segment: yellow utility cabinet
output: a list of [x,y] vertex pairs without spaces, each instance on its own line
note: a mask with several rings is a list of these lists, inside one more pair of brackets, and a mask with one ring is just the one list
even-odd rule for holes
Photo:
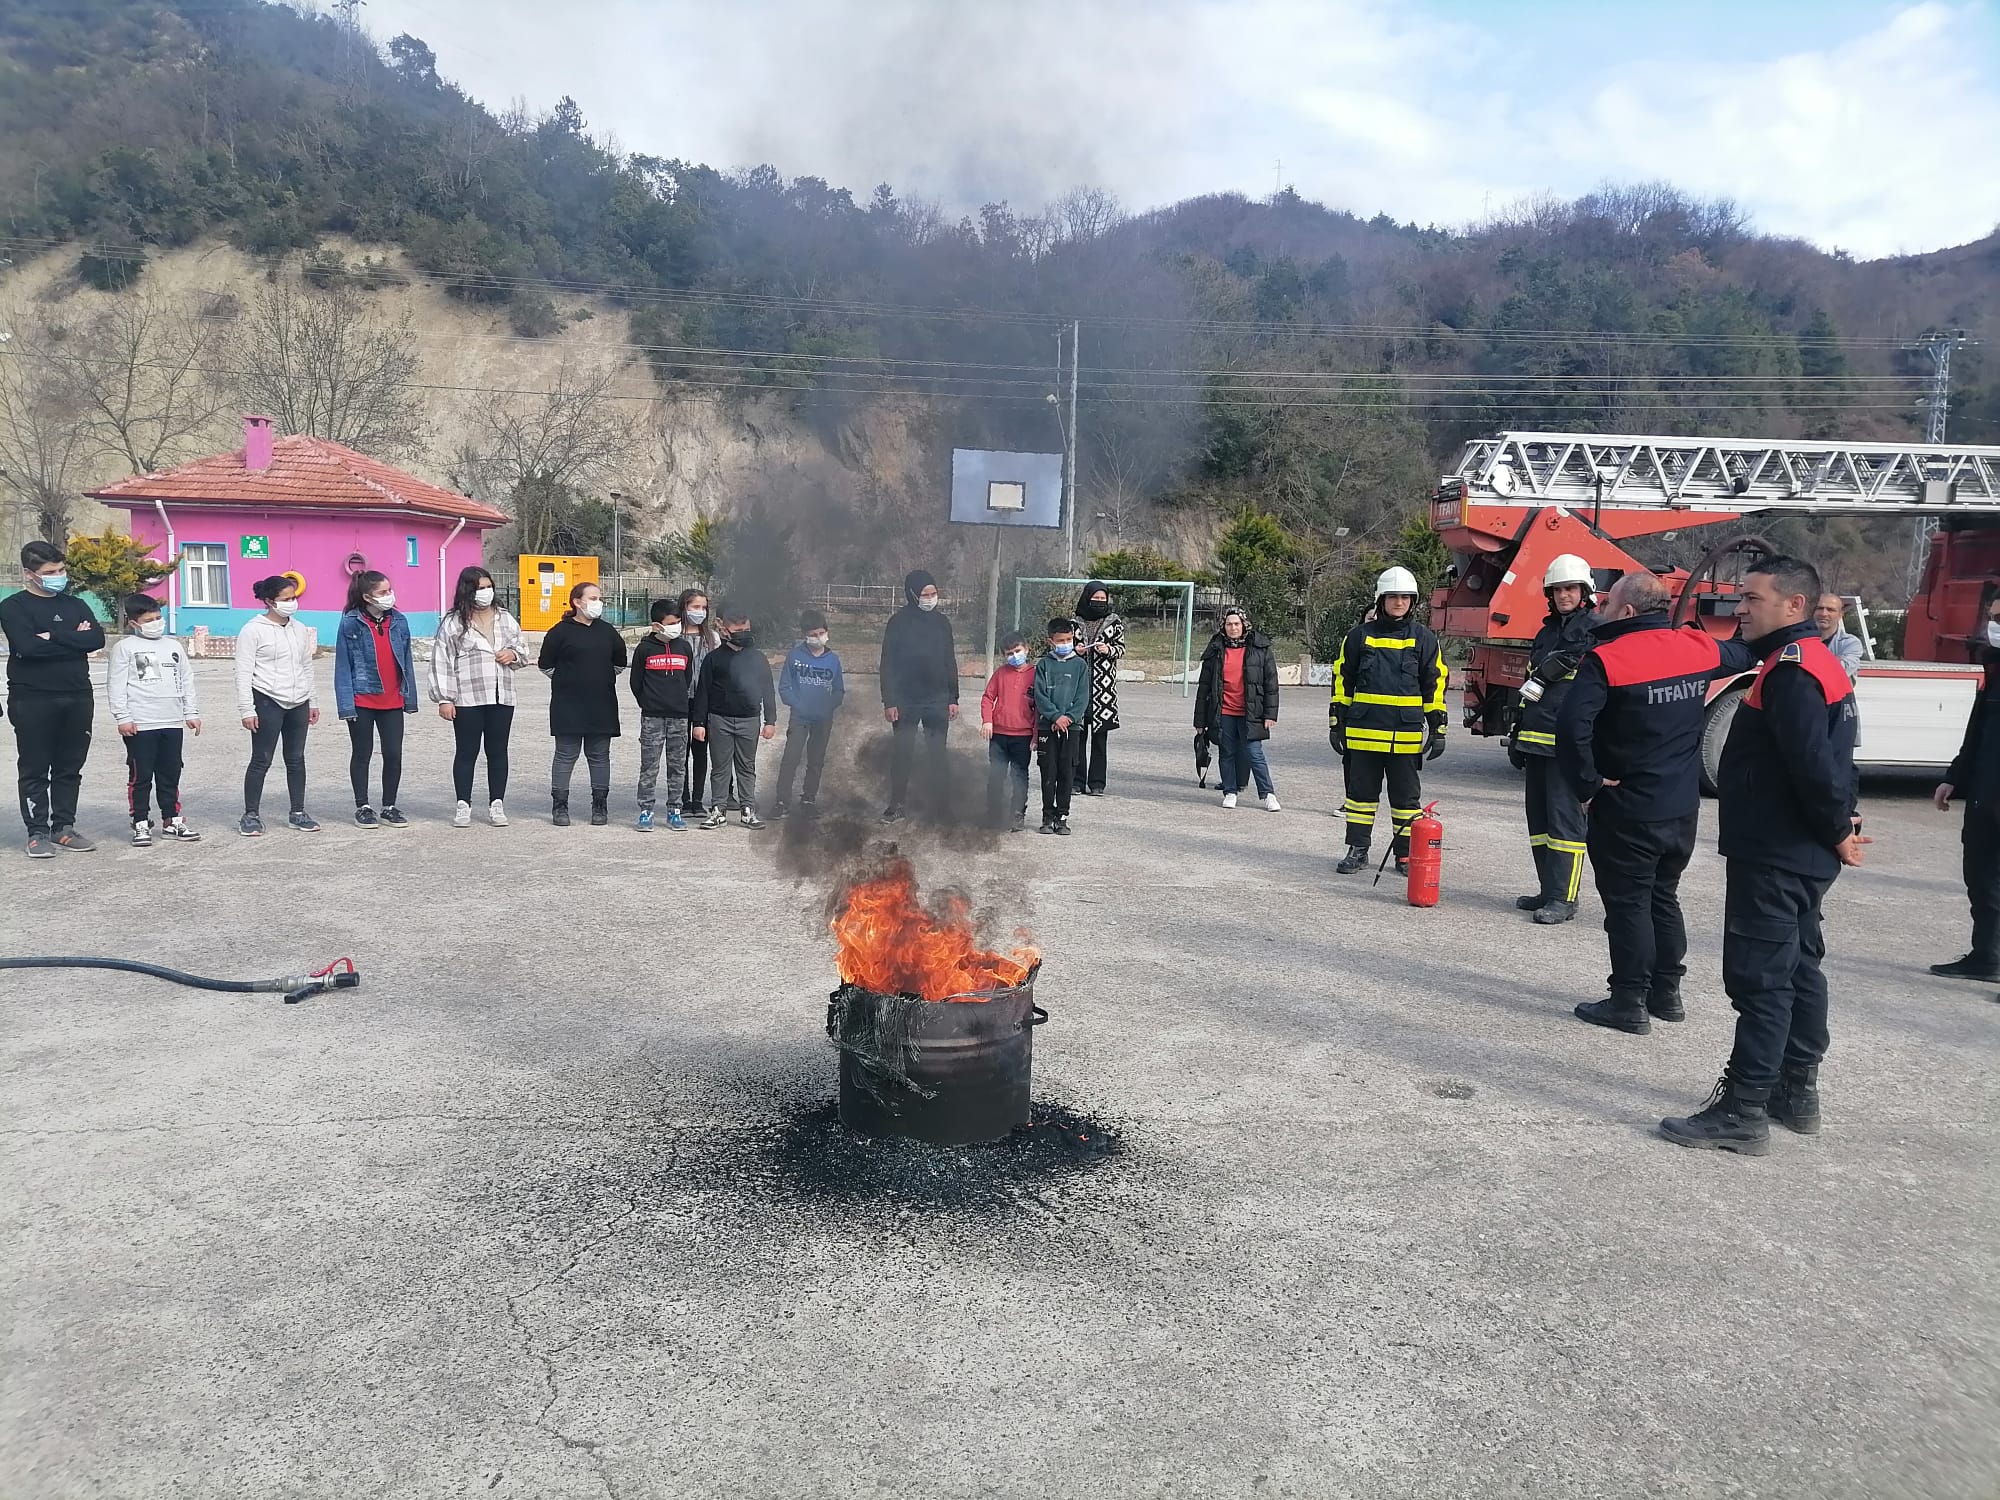
[[594,556],[573,557],[564,556],[523,555],[518,558],[521,626],[527,631],[547,631],[568,611],[570,589],[580,583],[599,582],[600,560]]

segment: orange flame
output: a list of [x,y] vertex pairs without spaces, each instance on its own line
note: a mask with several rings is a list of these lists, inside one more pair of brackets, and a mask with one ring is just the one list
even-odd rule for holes
[[978,948],[970,903],[961,893],[945,893],[928,907],[919,900],[914,872],[908,862],[898,858],[878,877],[850,886],[830,924],[838,944],[838,971],[843,981],[880,994],[912,994],[927,1000],[974,1000],[983,998],[970,992],[1014,986],[1025,980],[1039,956],[1032,948],[1016,949],[1010,956]]

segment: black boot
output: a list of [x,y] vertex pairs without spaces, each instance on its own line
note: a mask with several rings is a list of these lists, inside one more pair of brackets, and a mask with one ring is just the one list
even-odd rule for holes
[[1552,900],[1546,902],[1536,909],[1532,920],[1538,925],[1558,925],[1572,920],[1576,912],[1576,903],[1567,901]]
[[1647,996],[1646,1008],[1653,1017],[1664,1022],[1678,1023],[1685,1020],[1685,1011],[1678,978],[1654,980]]
[[553,808],[552,815],[552,823],[556,826],[569,826],[571,821],[568,809],[568,794],[564,792],[553,792],[552,797]]
[[1516,909],[1526,912],[1534,912],[1539,910],[1546,904],[1547,898],[1540,893],[1515,898],[1514,905]]
[[1769,1123],[1764,1090],[1746,1090],[1733,1083],[1726,1073],[1718,1082],[1702,1109],[1688,1117],[1662,1119],[1659,1132],[1672,1142],[1689,1147],[1729,1151],[1752,1156],[1766,1155],[1769,1148]]
[[1605,1000],[1578,1004],[1574,1009],[1574,1015],[1588,1023],[1636,1035],[1645,1035],[1651,1031],[1651,1023],[1644,996],[1622,992],[1614,988]]
[[589,821],[592,826],[605,826],[609,823],[608,808],[608,792],[593,791],[591,797],[591,809]]
[[1779,1082],[1772,1092],[1767,1107],[1769,1117],[1796,1133],[1807,1135],[1819,1134],[1821,1127],[1820,1103],[1816,1085],[1817,1065],[1801,1065],[1786,1063]]
[[1336,866],[1336,873],[1349,874],[1365,869],[1370,859],[1368,847],[1349,845],[1345,855]]
[[2000,963],[1985,958],[1975,951],[1953,961],[1931,965],[1929,972],[1942,977],[1966,978],[1984,982],[2000,981]]

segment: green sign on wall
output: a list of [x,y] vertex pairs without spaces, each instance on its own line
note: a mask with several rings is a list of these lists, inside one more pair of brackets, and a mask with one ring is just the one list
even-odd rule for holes
[[269,559],[269,536],[259,535],[244,535],[240,537],[241,549],[240,556],[244,559]]

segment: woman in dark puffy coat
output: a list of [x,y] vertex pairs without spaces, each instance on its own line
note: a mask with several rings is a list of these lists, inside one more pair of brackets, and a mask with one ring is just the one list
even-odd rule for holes
[[1247,612],[1235,605],[1224,609],[1220,628],[1204,652],[1196,698],[1194,728],[1204,731],[1217,748],[1224,808],[1236,808],[1239,792],[1248,777],[1254,777],[1258,795],[1269,812],[1281,811],[1264,746],[1277,720],[1279,705],[1278,670],[1268,637],[1252,629]]
[[1075,641],[1077,653],[1089,667],[1090,690],[1085,732],[1079,739],[1073,789],[1085,795],[1100,795],[1105,791],[1108,767],[1108,735],[1118,727],[1118,666],[1125,653],[1125,626],[1113,609],[1110,592],[1104,583],[1093,579],[1084,588],[1077,607]]

